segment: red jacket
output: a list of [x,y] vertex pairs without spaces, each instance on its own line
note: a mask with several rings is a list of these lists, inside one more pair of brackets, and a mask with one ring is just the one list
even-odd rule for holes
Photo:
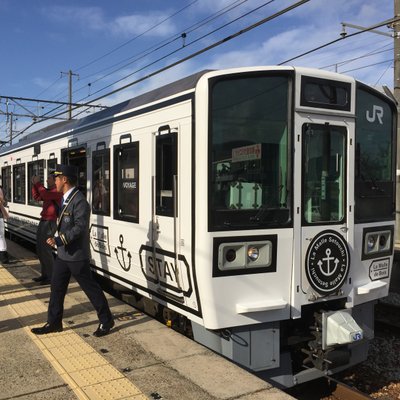
[[42,183],[38,182],[32,186],[32,197],[37,201],[43,201],[43,205],[41,215],[41,220],[57,220],[58,212],[61,204],[61,200],[63,196],[63,193],[57,191],[55,187],[48,189],[45,188]]

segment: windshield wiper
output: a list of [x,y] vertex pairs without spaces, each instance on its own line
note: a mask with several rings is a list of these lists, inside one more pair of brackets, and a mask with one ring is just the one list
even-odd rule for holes
[[257,213],[253,216],[252,215],[249,219],[250,222],[261,222],[261,219],[265,214],[268,209],[267,205],[262,205],[259,209]]
[[[369,166],[368,166],[366,162],[363,162],[363,172],[360,172],[360,176],[362,181],[366,182],[371,183],[370,189],[377,192],[381,193],[385,193],[385,190],[383,189],[377,184],[375,179],[374,179]],[[366,176],[365,178],[364,174],[365,172]]]
[[361,179],[365,182],[370,183],[370,189],[375,192],[378,192],[384,194],[385,192],[385,190],[380,187],[376,182],[370,173],[369,174],[367,170],[368,176],[366,179],[362,173],[361,175]]

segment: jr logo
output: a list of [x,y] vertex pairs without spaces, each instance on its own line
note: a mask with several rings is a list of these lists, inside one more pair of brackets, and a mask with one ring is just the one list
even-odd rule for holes
[[383,124],[383,120],[382,120],[384,112],[383,108],[381,106],[373,105],[372,114],[371,116],[370,110],[367,110],[366,113],[366,119],[370,122],[372,123],[375,122],[376,118],[377,118],[380,124]]

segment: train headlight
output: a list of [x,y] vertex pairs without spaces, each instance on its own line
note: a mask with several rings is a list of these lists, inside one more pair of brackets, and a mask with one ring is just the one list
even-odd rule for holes
[[272,242],[268,240],[263,241],[245,242],[231,242],[218,244],[218,266],[219,270],[227,270],[266,267],[270,266],[272,262],[273,246]]
[[377,256],[391,255],[392,251],[393,231],[393,227],[386,227],[378,231],[373,231],[370,229],[364,232],[363,259],[373,258]]
[[380,235],[379,238],[379,248],[381,249],[386,247],[387,241],[387,236],[385,235]]
[[234,249],[228,249],[226,253],[225,254],[226,261],[231,263],[232,262],[236,259],[236,250]]
[[249,259],[253,262],[257,261],[257,260],[259,257],[260,253],[258,248],[254,246],[249,246],[247,250],[247,255]]
[[369,235],[367,239],[367,251],[373,251],[374,247],[375,249],[376,241],[376,235]]

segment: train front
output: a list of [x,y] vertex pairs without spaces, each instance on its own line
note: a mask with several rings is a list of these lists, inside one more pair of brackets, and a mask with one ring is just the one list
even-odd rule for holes
[[[196,133],[196,169],[207,171],[207,178],[197,180],[196,217],[196,265],[203,315],[203,324],[193,323],[194,338],[240,364],[287,387],[347,368],[366,359],[369,340],[373,339],[374,303],[388,294],[394,246],[396,140],[395,135],[395,105],[389,97],[349,77],[317,70],[286,68],[256,68],[210,73],[199,82],[197,90]],[[208,204],[206,216],[199,211],[204,204]]]

